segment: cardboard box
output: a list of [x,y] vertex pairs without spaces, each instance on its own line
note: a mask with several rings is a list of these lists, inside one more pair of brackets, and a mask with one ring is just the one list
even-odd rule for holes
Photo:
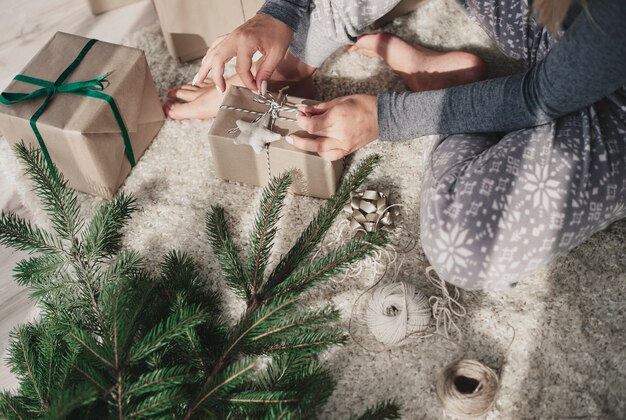
[[209,47],[216,38],[229,33],[247,20],[254,16],[263,4],[265,0],[242,0],[238,1],[226,0],[153,0],[158,15],[164,37],[169,51],[172,56],[183,62],[190,61],[204,56]]
[[[336,191],[343,171],[343,158],[333,162],[321,159],[317,154],[300,150],[287,143],[284,138],[269,144],[266,150],[257,155],[249,145],[238,145],[233,142],[239,133],[229,133],[229,130],[236,126],[236,121],[241,120],[250,122],[258,118],[257,114],[221,108],[209,132],[209,139],[215,172],[217,176],[223,179],[255,185],[264,186],[272,176],[276,176],[286,171],[294,171],[293,193],[321,198],[328,198]],[[268,106],[253,101],[255,94],[243,87],[231,86],[225,95],[222,105],[236,107],[262,113],[268,110]],[[276,119],[273,131],[285,136],[289,133],[306,136],[295,122]],[[299,103],[314,103],[307,100],[289,96],[288,103],[292,105]],[[278,115],[294,118],[294,113],[282,113]]]
[[92,13],[96,15],[118,8],[126,5],[140,1],[141,0],[87,0]]
[[[126,151],[120,128],[107,101],[69,92],[56,92],[36,123],[51,158],[74,189],[108,198],[114,194],[132,170]],[[132,48],[96,41],[63,84],[92,80],[108,72],[102,93],[109,95],[114,99],[130,139],[135,160],[138,160],[160,129],[165,119],[143,51]],[[31,60],[22,71],[23,75],[54,82],[76,58],[89,40],[78,36],[57,32],[52,38]],[[0,105],[0,129],[9,143],[14,144],[22,141],[38,148],[39,143],[29,122],[44,100],[43,96],[10,105]],[[42,88],[34,84],[13,80],[5,92],[29,93]]]

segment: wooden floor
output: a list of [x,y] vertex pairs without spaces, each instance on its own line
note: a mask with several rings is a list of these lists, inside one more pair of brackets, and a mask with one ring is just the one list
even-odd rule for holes
[[[134,4],[96,16],[92,15],[85,0],[0,0],[0,45],[0,89],[4,89],[14,75],[18,73],[35,53],[40,49],[55,32],[61,31],[99,39],[108,42],[119,43],[132,32],[156,22],[156,17],[150,0],[142,0]],[[16,383],[15,379],[9,371],[4,361],[9,334],[15,325],[32,319],[37,314],[34,306],[29,300],[27,291],[15,284],[11,275],[14,265],[26,254],[13,252],[0,246],[0,359],[0,390],[13,387]],[[5,211],[14,211],[24,217],[29,217],[16,194],[0,168],[0,208]]]

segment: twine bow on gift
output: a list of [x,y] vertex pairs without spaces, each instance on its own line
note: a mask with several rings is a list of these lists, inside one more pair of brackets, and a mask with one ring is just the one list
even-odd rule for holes
[[348,220],[352,229],[358,231],[372,232],[381,226],[391,226],[393,223],[393,218],[390,210],[400,205],[387,205],[387,198],[388,194],[386,191],[364,190],[366,191],[354,192],[352,194],[351,201],[344,206],[344,212],[348,213]]
[[268,110],[264,112],[260,112],[238,107],[227,105],[223,105],[219,108],[259,115],[252,122],[248,122],[241,120],[236,120],[236,127],[231,128],[228,133],[232,134],[237,132],[241,132],[235,139],[235,144],[247,144],[251,146],[257,154],[258,154],[272,142],[283,138],[280,134],[273,132],[275,121],[278,119],[289,121],[296,121],[296,119],[279,115],[282,112],[298,112],[298,108],[286,104],[287,100],[287,95],[283,92],[289,87],[285,87],[278,92],[278,98],[275,99],[272,94],[268,93],[264,96],[260,95],[256,95],[252,100],[254,102],[268,106]]
[[111,73],[106,73],[94,79],[79,82],[63,83],[76,68],[97,40],[91,38],[73,61],[54,82],[19,74],[15,76],[15,80],[43,87],[30,93],[17,93],[3,92],[0,96],[0,104],[11,105],[41,97],[45,97],[44,101],[30,119],[30,125],[37,139],[46,161],[50,168],[53,169],[53,164],[44,141],[36,125],[37,121],[57,93],[68,93],[95,98],[106,101],[110,107],[121,132],[124,143],[126,154],[132,168],[135,166],[135,159],[128,132],[114,100],[111,96],[102,92],[105,87],[106,78]]

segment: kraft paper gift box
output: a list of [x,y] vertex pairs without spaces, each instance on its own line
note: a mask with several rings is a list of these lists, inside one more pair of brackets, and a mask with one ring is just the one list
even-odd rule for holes
[[41,148],[49,163],[55,163],[71,186],[77,190],[109,198],[115,193],[159,130],[165,119],[143,51],[136,49],[57,32],[5,89],[0,100],[0,130],[10,144],[21,142]]
[[88,0],[88,4],[91,10],[94,15],[100,14],[132,3],[138,2],[140,0]]
[[[237,120],[251,122],[268,110],[269,106],[254,101],[255,94],[246,88],[231,86],[226,94],[209,133],[209,139],[215,173],[222,179],[260,186],[266,185],[271,176],[276,176],[286,171],[292,171],[294,180],[291,190],[297,194],[321,198],[328,198],[337,190],[343,169],[343,159],[331,162],[323,159],[315,153],[302,151],[287,143],[283,136],[291,132],[304,137],[309,135],[298,127],[295,121],[276,119],[272,130],[282,135],[280,140],[270,143],[258,155],[248,144],[234,144],[239,132],[232,132]],[[315,102],[289,96],[287,100],[289,105]],[[280,112],[280,117],[295,118],[295,113]],[[246,111],[237,110],[232,108],[246,109]],[[276,98],[278,94],[271,94]]]
[[227,34],[256,14],[263,4],[265,0],[153,0],[168,49],[171,55],[183,62],[193,60],[203,56],[208,48],[217,37]]

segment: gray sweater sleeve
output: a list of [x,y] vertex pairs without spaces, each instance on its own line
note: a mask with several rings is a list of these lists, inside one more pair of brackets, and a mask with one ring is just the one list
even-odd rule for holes
[[486,132],[506,132],[539,125],[590,105],[626,84],[626,0],[588,0],[588,12],[581,12],[559,41],[539,64],[523,73],[448,89],[415,93],[383,93],[378,96],[378,119],[381,140],[398,140],[415,138],[423,135]]
[[310,0],[267,0],[261,8],[258,13],[261,13],[269,15],[281,21],[295,31],[303,14],[308,12]]

